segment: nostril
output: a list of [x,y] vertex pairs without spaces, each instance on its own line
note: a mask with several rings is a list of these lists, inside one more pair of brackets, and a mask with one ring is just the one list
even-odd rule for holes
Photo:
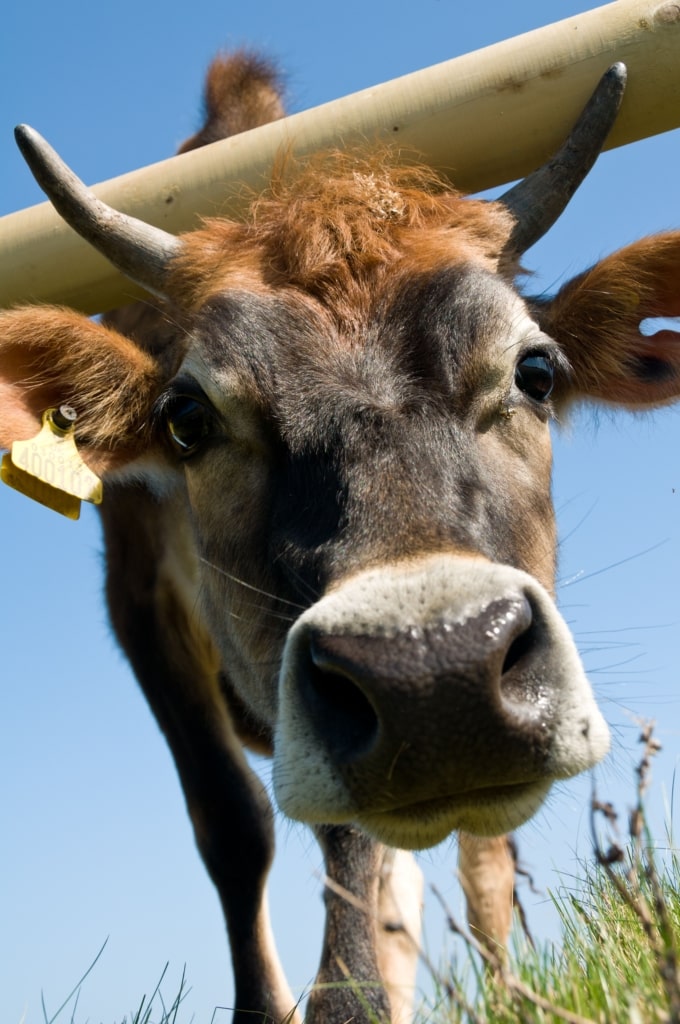
[[530,653],[534,646],[533,626],[531,626],[514,639],[510,645],[505,656],[501,671],[501,677],[510,672],[526,655]]
[[509,715],[513,721],[529,722],[540,716],[545,700],[544,689],[541,684],[541,673],[537,671],[536,659],[541,647],[541,617],[527,600],[525,608],[525,615],[519,617],[515,624],[516,634],[507,647],[501,670],[500,681],[500,696],[505,713]]
[[334,661],[321,649],[321,645],[312,640],[307,661],[302,673],[308,707],[314,727],[330,752],[337,760],[347,762],[365,754],[374,745],[378,731],[378,717],[372,705],[346,666]]

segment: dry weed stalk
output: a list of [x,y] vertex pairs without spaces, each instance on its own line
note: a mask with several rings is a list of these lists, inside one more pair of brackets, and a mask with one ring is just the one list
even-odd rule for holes
[[[596,859],[622,901],[636,916],[644,932],[655,960],[668,1000],[668,1024],[680,1024],[680,975],[678,969],[678,952],[676,938],[667,903],[657,871],[652,844],[647,831],[644,808],[644,796],[649,785],[651,770],[651,759],[662,748],[654,736],[654,722],[642,722],[640,740],[644,745],[642,756],[636,770],[638,778],[636,803],[629,816],[628,828],[631,844],[628,856],[618,840],[617,815],[610,803],[599,801],[594,788],[591,806],[591,828]],[[613,837],[606,851],[602,847],[596,826],[596,817],[599,813],[603,816]],[[651,896],[651,907],[646,890]]]

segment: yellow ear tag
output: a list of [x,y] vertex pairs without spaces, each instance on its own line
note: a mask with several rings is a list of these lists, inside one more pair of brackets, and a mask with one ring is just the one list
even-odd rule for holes
[[79,519],[81,499],[98,504],[102,502],[103,490],[101,481],[85,464],[76,446],[74,434],[75,411],[67,405],[48,410],[43,414],[43,428],[33,439],[13,443],[10,453],[4,455],[0,467],[0,478],[6,484],[36,501],[73,520]]

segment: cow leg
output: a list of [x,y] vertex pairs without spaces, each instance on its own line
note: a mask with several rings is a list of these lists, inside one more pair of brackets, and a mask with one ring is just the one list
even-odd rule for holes
[[412,853],[384,846],[379,878],[377,955],[380,972],[387,990],[391,1008],[392,1024],[407,1024],[412,1019],[422,915],[423,893],[423,877]]
[[468,920],[473,934],[494,956],[503,956],[507,945],[512,922],[515,873],[515,862],[510,842],[507,836],[491,837],[479,837],[459,833],[459,873],[466,899]]
[[213,734],[212,728],[192,732],[189,742],[201,755],[197,760],[187,749],[178,754],[178,746],[183,746],[185,735],[178,737],[180,743],[170,742],[182,783],[199,850],[209,874],[218,892],[227,925],[235,980],[234,1024],[288,1020],[295,1003],[280,965],[270,926],[266,894],[266,880],[274,853],[273,813],[261,782],[246,763],[237,737],[229,732],[228,722],[223,720]]
[[[247,766],[219,684],[219,664],[207,634],[201,631],[193,604],[189,609],[181,588],[183,555],[180,547],[182,510],[165,501],[161,506],[142,487],[117,487],[102,508],[107,547],[109,604],[113,625],[172,753],[195,832],[197,844],[221,900],[229,936],[235,978],[235,1024],[284,1021],[295,1005],[278,959],[269,926],[265,887],[274,849],[271,805],[260,782]],[[172,520],[165,529],[164,516]]]
[[328,883],[325,888],[326,919],[322,954],[314,988],[310,995],[305,1019],[307,1024],[339,1024],[351,1020],[353,1024],[373,1024],[390,1019],[389,999],[380,976],[377,953],[377,917],[379,877],[384,848],[359,830],[349,826],[320,826],[315,831],[324,854]]

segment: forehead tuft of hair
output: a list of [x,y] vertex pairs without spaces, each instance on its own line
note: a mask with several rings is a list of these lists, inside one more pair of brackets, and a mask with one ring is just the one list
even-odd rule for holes
[[514,223],[511,214],[498,204],[464,198],[445,177],[415,162],[404,162],[400,153],[385,146],[368,156],[354,152],[333,151],[315,156],[302,165],[288,155],[278,160],[269,189],[252,201],[247,220],[242,223],[221,219],[206,220],[202,228],[184,237],[185,247],[175,266],[173,292],[184,307],[195,308],[225,288],[242,287],[260,291],[281,288],[295,288],[315,297],[343,320],[357,316],[380,290],[385,278],[427,272],[464,262],[475,262],[510,279],[518,268],[504,253]]

